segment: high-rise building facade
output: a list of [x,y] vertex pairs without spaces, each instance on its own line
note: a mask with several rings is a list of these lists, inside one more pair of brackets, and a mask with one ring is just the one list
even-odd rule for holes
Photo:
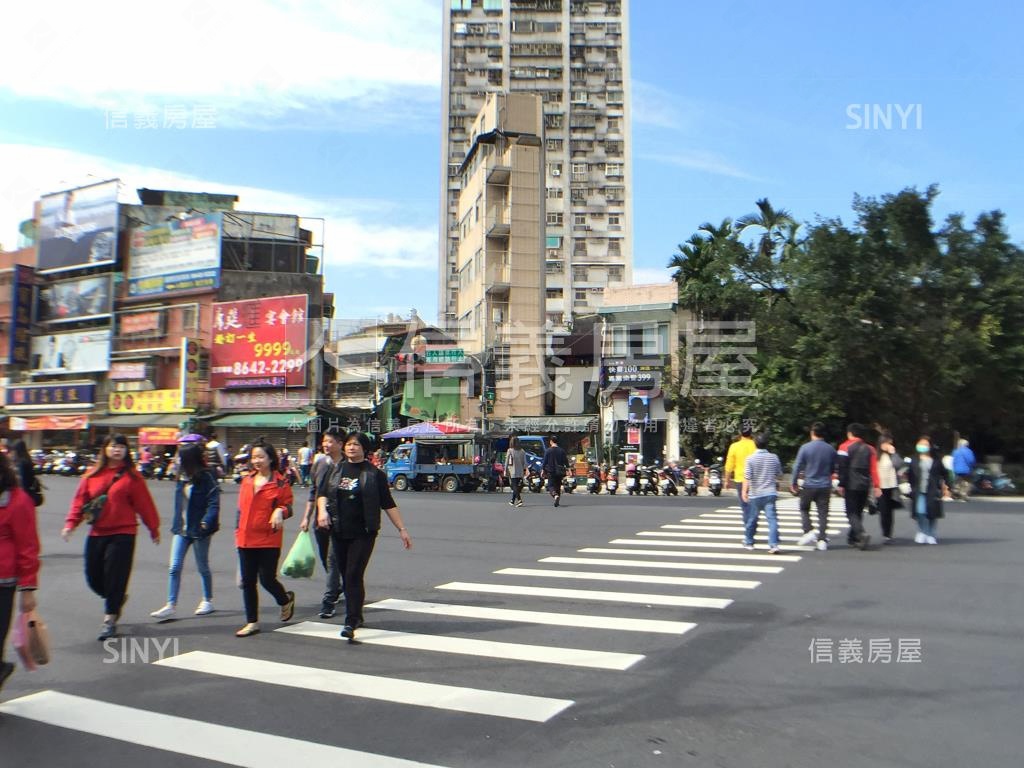
[[572,316],[594,312],[606,286],[627,285],[632,281],[631,177],[628,54],[628,0],[444,0],[444,72],[442,142],[443,155],[439,271],[439,313],[441,326],[454,332],[458,326],[460,224],[458,211],[463,163],[470,148],[472,126],[489,92],[528,92],[542,97],[544,125],[545,257],[544,318],[550,330],[563,329]]

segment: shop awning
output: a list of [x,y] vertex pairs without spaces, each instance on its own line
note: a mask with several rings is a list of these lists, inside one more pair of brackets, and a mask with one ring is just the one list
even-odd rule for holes
[[98,427],[123,428],[146,427],[177,427],[182,423],[188,420],[193,415],[188,413],[179,413],[177,414],[135,414],[113,415],[92,419],[90,425]]
[[599,415],[556,415],[532,417],[515,417],[492,419],[490,423],[491,432],[500,432],[544,435],[557,432],[568,432],[585,433],[598,431],[600,424]]
[[249,427],[286,428],[301,427],[305,429],[307,422],[312,418],[310,414],[304,411],[289,411],[285,412],[240,413],[225,415],[212,419],[209,423],[216,427]]

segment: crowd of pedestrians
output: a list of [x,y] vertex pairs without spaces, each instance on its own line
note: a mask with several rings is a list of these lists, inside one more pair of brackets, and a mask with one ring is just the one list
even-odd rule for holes
[[[921,436],[915,446],[915,455],[905,462],[896,451],[892,435],[882,432],[875,447],[866,442],[867,427],[854,422],[847,427],[845,440],[836,449],[826,441],[824,424],[816,423],[809,429],[809,440],[799,448],[792,470],[791,492],[798,496],[803,534],[797,541],[798,546],[814,545],[819,551],[827,551],[830,544],[828,533],[829,507],[834,490],[841,496],[848,525],[847,544],[861,550],[868,549],[872,537],[864,528],[864,514],[866,510],[879,516],[883,544],[894,542],[894,512],[903,506],[904,495],[908,498],[910,516],[917,526],[915,543],[936,545],[938,520],[944,516],[943,500],[950,497],[949,474],[928,436]],[[737,484],[744,527],[743,547],[750,551],[754,547],[759,518],[763,514],[769,526],[768,541],[769,553],[780,553],[776,505],[779,481],[783,475],[782,465],[777,455],[769,451],[768,434],[752,435],[751,429],[745,429],[730,447],[726,462],[727,483]],[[961,465],[954,465],[954,472],[963,469],[968,475],[973,469],[973,452],[968,466],[966,454],[961,453]],[[906,495],[900,488],[904,470],[906,474]],[[811,519],[812,505],[816,512],[816,522]],[[961,440],[960,449],[967,448],[967,441]]]

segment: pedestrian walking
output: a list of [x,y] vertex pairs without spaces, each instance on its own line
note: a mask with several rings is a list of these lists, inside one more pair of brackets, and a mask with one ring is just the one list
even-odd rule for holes
[[510,436],[505,463],[506,475],[509,479],[512,495],[509,505],[519,507],[523,506],[522,491],[523,482],[526,472],[526,451],[520,446],[517,436]]
[[41,484],[36,474],[34,465],[24,440],[18,439],[10,446],[9,457],[13,463],[16,474],[20,487],[29,495],[35,506],[41,506],[44,500]]
[[308,441],[304,441],[302,445],[298,450],[298,458],[300,474],[301,485],[306,486],[310,484],[313,454],[313,450],[309,446]]
[[145,481],[135,467],[130,455],[127,437],[113,433],[104,440],[97,462],[83,477],[78,486],[61,534],[67,542],[72,533],[84,520],[83,507],[89,502],[106,498],[99,514],[93,516],[90,531],[85,544],[85,573],[88,586],[104,600],[105,610],[101,630],[97,638],[100,642],[117,635],[117,624],[127,599],[127,587],[131,576],[139,518],[148,529],[154,545],[160,544],[159,516]]
[[559,507],[563,481],[569,470],[569,460],[565,451],[559,444],[559,438],[552,434],[549,438],[549,446],[544,455],[542,473],[547,479],[548,492],[554,498],[553,507]]
[[848,544],[866,550],[870,541],[870,536],[863,530],[863,514],[869,495],[873,493],[877,498],[881,493],[879,482],[876,453],[864,440],[866,429],[862,424],[852,423],[847,428],[847,440],[838,448],[838,458],[839,492],[844,498],[846,514],[849,522]]
[[741,494],[742,501],[748,505],[750,512],[745,523],[744,549],[753,550],[759,514],[764,511],[769,527],[769,553],[776,554],[780,553],[778,523],[776,509],[778,479],[782,476],[782,467],[778,456],[768,451],[768,436],[762,432],[754,438],[755,450],[745,461]]
[[945,469],[934,455],[934,447],[928,435],[922,435],[915,445],[916,455],[909,464],[908,471],[911,494],[911,518],[916,521],[919,529],[914,541],[919,544],[937,544],[936,532],[938,520],[944,516],[942,502],[944,495],[948,492]]
[[345,436],[343,444],[344,461],[338,462],[320,486],[317,497],[317,526],[331,530],[333,547],[341,577],[345,600],[345,620],[340,635],[350,641],[354,640],[356,630],[363,625],[363,607],[365,599],[364,575],[380,529],[382,509],[397,530],[405,549],[411,549],[412,541],[404,525],[400,511],[391,494],[386,474],[367,460],[372,446],[370,440],[363,432],[354,431]]
[[[826,427],[820,422],[815,422],[810,429],[810,440],[799,448],[793,468],[791,490],[794,494],[798,494],[803,534],[798,540],[798,545],[816,545],[819,551],[827,551],[829,540],[827,535],[829,508],[832,491],[832,476],[835,470],[837,455],[836,450],[824,439]],[[810,511],[812,502],[816,507],[819,530],[815,531],[811,522]],[[801,473],[803,477],[802,488],[798,483]]]
[[724,472],[724,481],[726,491],[730,488],[731,483],[735,483],[737,492],[741,507],[743,522],[745,526],[750,518],[749,506],[743,499],[743,483],[746,461],[756,450],[756,446],[752,437],[753,429],[748,425],[743,425],[739,436],[729,447],[726,457]]
[[899,474],[903,467],[903,460],[895,450],[893,439],[891,435],[883,433],[879,440],[877,457],[879,480],[881,494],[876,501],[884,544],[891,544],[894,540],[893,535],[894,527],[894,510],[902,506],[900,499],[899,480]]
[[235,633],[237,637],[249,637],[259,632],[259,605],[257,582],[273,596],[280,609],[280,620],[288,622],[294,614],[295,592],[287,591],[276,577],[283,539],[284,520],[292,516],[293,492],[285,476],[280,472],[277,453],[271,444],[263,442],[253,445],[248,460],[252,470],[242,481],[239,493],[236,544],[238,550],[244,603],[247,624]]
[[971,479],[977,463],[975,455],[971,449],[968,439],[959,439],[957,448],[953,453],[953,471],[956,479],[955,486],[955,498],[964,501],[968,500],[971,487]]
[[28,613],[36,609],[36,590],[38,586],[39,556],[39,541],[35,505],[26,492],[19,486],[16,474],[7,455],[0,451],[0,689],[14,671],[15,665],[4,659],[6,641],[14,614],[16,593],[18,597],[20,613]]
[[340,573],[331,541],[331,530],[316,525],[317,510],[316,501],[321,485],[337,464],[344,460],[342,445],[344,436],[337,427],[331,427],[322,436],[322,446],[323,452],[312,468],[311,483],[305,510],[300,526],[301,530],[307,531],[312,527],[320,559],[326,574],[326,584],[319,614],[319,618],[328,619],[334,617],[337,605],[342,595]]
[[220,489],[217,475],[207,466],[203,450],[194,444],[183,446],[179,449],[180,473],[176,483],[171,528],[172,538],[169,563],[168,598],[165,605],[149,615],[160,620],[172,618],[176,613],[184,560],[191,547],[201,580],[203,597],[195,611],[195,615],[207,615],[214,612],[212,578],[209,562],[209,550],[213,534],[219,529]]

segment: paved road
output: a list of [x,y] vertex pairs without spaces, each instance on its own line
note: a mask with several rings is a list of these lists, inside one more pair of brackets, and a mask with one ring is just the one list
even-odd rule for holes
[[[243,622],[230,532],[218,533],[213,546],[217,613],[200,619],[189,614],[200,594],[193,563],[186,564],[179,620],[157,623],[147,615],[165,601],[167,543],[156,548],[140,536],[121,641],[105,647],[94,639],[103,609],[82,583],[80,537],[65,545],[57,535],[73,483],[51,478],[40,522],[45,553],[40,606],[53,634],[54,660],[37,673],[16,672],[3,691],[0,718],[3,764],[61,768],[144,764],[149,768],[216,765],[479,766],[617,766],[1020,766],[1019,709],[1024,669],[1018,646],[1024,631],[1020,577],[1024,563],[1024,504],[955,504],[940,529],[940,546],[914,546],[909,519],[899,518],[897,544],[859,553],[840,542],[826,553],[788,547],[782,556],[743,552],[732,498],[675,499],[572,496],[556,511],[543,496],[527,495],[528,507],[512,509],[503,495],[400,494],[399,500],[416,546],[404,553],[393,532],[381,537],[368,574],[368,625],[356,647],[337,639],[337,622],[316,619],[321,580],[292,582],[300,607],[289,626],[273,620],[276,609],[263,594],[263,634],[241,641],[232,634]],[[154,484],[161,510],[169,510],[170,484]],[[230,530],[235,488],[226,489],[224,521]],[[785,501],[784,523],[793,525],[793,504]]]

